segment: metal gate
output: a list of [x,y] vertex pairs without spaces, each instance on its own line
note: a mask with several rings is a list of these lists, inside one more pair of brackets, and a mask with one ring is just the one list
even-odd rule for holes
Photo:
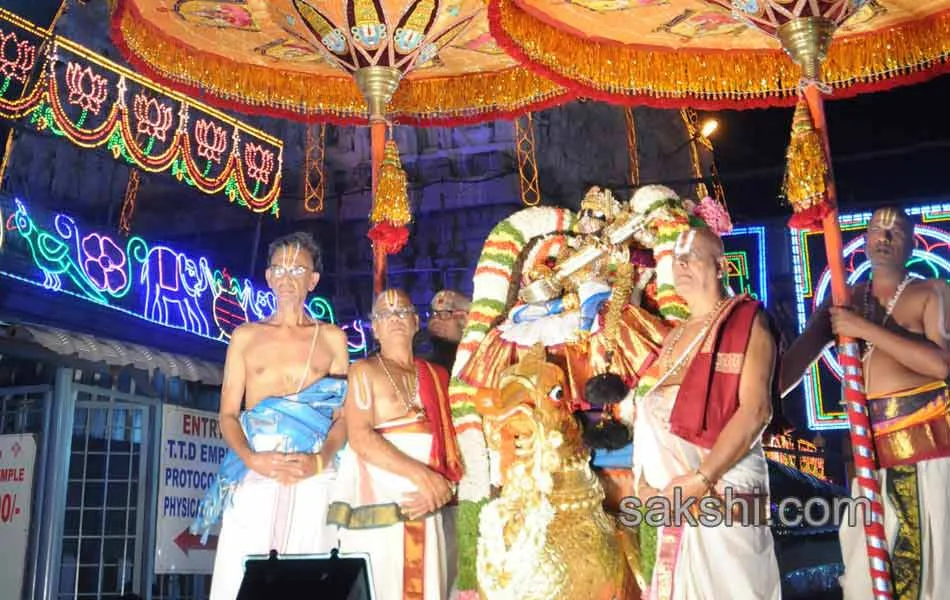
[[72,383],[75,404],[70,451],[58,592],[59,599],[95,599],[116,597],[143,589],[143,575],[148,580],[146,555],[150,538],[149,483],[149,461],[153,459],[151,425],[153,399],[111,389]]

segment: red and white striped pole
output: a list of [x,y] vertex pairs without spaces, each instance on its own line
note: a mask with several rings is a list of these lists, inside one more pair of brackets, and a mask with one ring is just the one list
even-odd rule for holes
[[[884,513],[871,427],[864,384],[862,357],[858,341],[852,338],[838,337],[838,360],[843,370],[844,395],[850,427],[850,436],[859,496],[866,498],[870,506],[870,515],[863,515],[869,571],[874,600],[891,600],[893,596],[890,557],[884,527]],[[822,222],[827,257],[831,278],[831,287],[834,306],[850,308],[851,300],[844,261],[842,236],[838,220],[837,199],[831,163],[831,155],[820,80],[820,68],[830,46],[835,27],[834,23],[822,17],[803,17],[790,20],[778,28],[777,35],[791,58],[802,67],[804,76],[803,94],[807,103],[813,126],[820,136],[827,165],[827,175],[825,200],[829,209]]]

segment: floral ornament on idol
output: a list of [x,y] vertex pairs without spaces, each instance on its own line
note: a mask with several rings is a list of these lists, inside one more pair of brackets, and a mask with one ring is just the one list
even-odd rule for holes
[[126,257],[123,251],[108,237],[93,233],[87,236],[82,240],[81,245],[85,258],[83,262],[83,269],[91,282],[100,290],[116,294],[126,286],[127,278],[125,271]]
[[687,210],[696,216],[702,219],[709,229],[720,236],[730,233],[733,228],[730,216],[724,206],[712,197],[707,196],[698,204],[690,200],[686,201]]

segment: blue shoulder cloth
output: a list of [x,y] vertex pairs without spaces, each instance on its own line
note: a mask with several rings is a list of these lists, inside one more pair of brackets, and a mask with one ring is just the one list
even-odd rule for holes
[[[251,449],[257,451],[262,436],[266,436],[267,450],[273,450],[275,436],[279,437],[278,451],[286,453],[311,453],[319,450],[326,438],[332,424],[333,412],[342,406],[347,387],[347,379],[328,376],[317,381],[297,394],[284,397],[274,396],[265,398],[255,406],[241,415],[241,423]],[[229,450],[222,462],[219,472],[201,503],[196,517],[190,528],[192,534],[202,534],[202,544],[206,544],[211,528],[221,517],[225,509],[233,499],[233,492],[243,480],[249,469],[233,450]]]

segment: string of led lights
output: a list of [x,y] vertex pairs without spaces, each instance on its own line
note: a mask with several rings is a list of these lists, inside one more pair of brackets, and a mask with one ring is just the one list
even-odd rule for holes
[[[910,207],[904,210],[915,224],[915,247],[908,265],[910,272],[917,277],[950,279],[950,233],[932,224],[950,222],[950,204],[934,204]],[[796,308],[799,332],[803,331],[811,314],[827,298],[830,287],[830,272],[827,266],[820,233],[796,232],[791,235],[793,268],[796,287]],[[848,429],[848,421],[840,396],[842,369],[829,346],[821,353],[821,359],[811,366],[802,379],[809,428],[813,430]],[[845,242],[843,252],[850,286],[866,280],[872,267],[865,254],[865,230],[872,212],[859,212],[840,216],[839,221]]]
[[[209,195],[224,192],[228,199],[257,213],[279,215],[283,146],[282,141],[168,88],[159,85],[67,39],[54,36],[6,10],[0,10],[0,118],[29,121],[37,130],[63,137],[85,150],[106,146],[114,156],[146,172],[169,172],[177,179]],[[37,55],[44,57],[37,70]]]
[[[149,242],[139,236],[116,238],[104,233],[83,230],[74,219],[62,213],[51,216],[48,228],[38,224],[23,200],[15,199],[12,207],[0,207],[0,214],[7,216],[2,222],[0,240],[4,240],[4,258],[0,275],[98,305],[166,327],[226,343],[235,328],[248,321],[268,318],[277,307],[273,292],[256,286],[249,279],[232,276],[227,269],[212,269],[206,257],[195,257],[167,246]],[[360,319],[339,325],[347,333],[349,353],[354,354],[366,353],[367,332]],[[307,308],[312,317],[330,323],[338,323],[334,309],[326,298],[315,296],[308,301]],[[15,262],[7,258],[15,255],[29,258],[33,267],[26,272],[13,272],[6,266]]]

